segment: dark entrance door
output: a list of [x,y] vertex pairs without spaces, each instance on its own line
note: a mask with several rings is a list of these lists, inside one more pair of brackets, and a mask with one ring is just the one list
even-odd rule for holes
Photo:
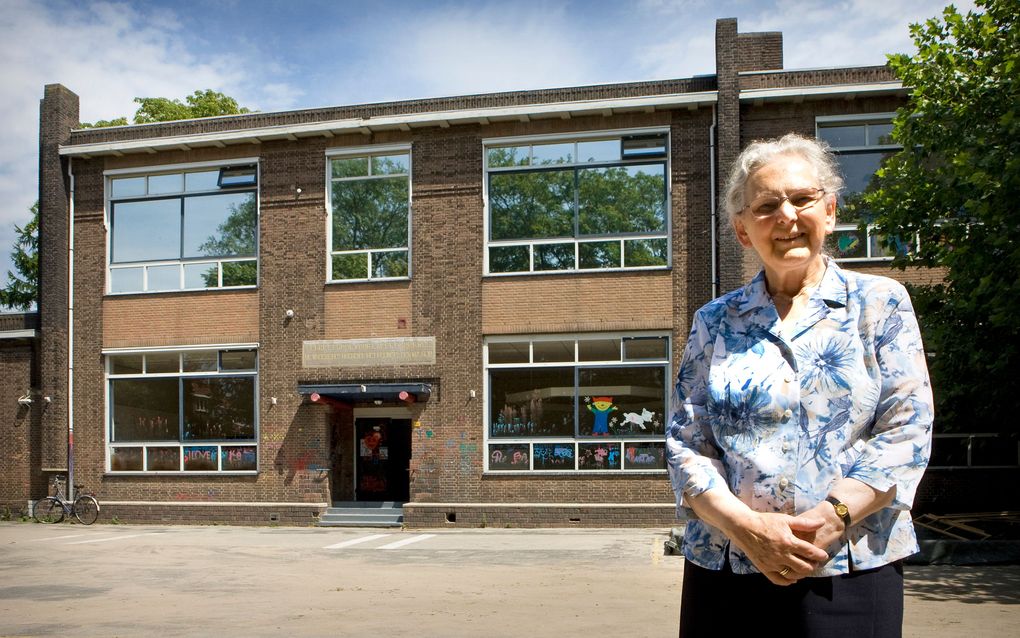
[[358,418],[355,424],[357,457],[356,468],[356,496],[358,501],[395,501],[406,502],[409,497],[409,466],[411,450],[411,421],[407,419],[373,418]]

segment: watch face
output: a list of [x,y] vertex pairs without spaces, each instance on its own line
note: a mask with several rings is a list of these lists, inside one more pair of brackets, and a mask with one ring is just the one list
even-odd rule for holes
[[848,507],[844,504],[840,504],[835,507],[837,513],[840,517],[844,517],[848,515]]

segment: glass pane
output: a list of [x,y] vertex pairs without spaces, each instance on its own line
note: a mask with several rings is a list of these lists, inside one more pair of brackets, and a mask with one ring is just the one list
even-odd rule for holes
[[332,203],[333,251],[375,248],[399,248],[408,246],[408,179],[404,177],[357,181],[338,182],[333,184]]
[[218,471],[217,446],[188,446],[183,448],[184,460],[184,471]]
[[619,161],[621,153],[621,146],[619,138],[612,140],[588,141],[578,142],[578,151],[577,149],[578,162],[590,162]]
[[371,157],[371,173],[374,175],[388,175],[409,174],[409,155],[405,154],[396,154],[398,155],[377,156]]
[[868,188],[875,173],[881,165],[882,161],[891,154],[887,152],[862,152],[860,153],[842,153],[837,156],[845,181],[845,190],[841,195],[841,199],[849,195],[862,192]]
[[396,252],[372,253],[372,260],[373,278],[400,277],[406,277],[408,273],[407,252]]
[[546,444],[536,443],[534,446],[534,457],[533,466],[535,470],[571,470],[575,469],[574,455],[574,445],[571,443],[560,443]]
[[248,167],[232,167],[220,169],[218,180],[220,188],[227,188],[239,186],[255,186],[257,182],[257,172],[253,165]]
[[217,351],[199,351],[197,352],[186,352],[182,353],[183,365],[183,372],[189,372],[212,371],[217,371]]
[[837,229],[825,239],[825,252],[834,258],[838,259],[857,258],[862,258],[866,257],[866,250],[867,246],[862,233],[855,228],[850,229]]
[[665,443],[642,442],[640,443],[626,443],[624,447],[624,469],[635,470],[666,470]]
[[110,369],[112,374],[141,374],[143,371],[143,355],[124,355],[110,356]]
[[663,164],[582,169],[578,171],[578,212],[579,234],[584,235],[599,235],[625,233],[652,233],[665,232],[666,224],[665,168]]
[[180,257],[181,219],[181,200],[177,198],[169,199],[114,204],[111,216],[112,222],[111,260],[115,263],[135,261],[147,261],[176,259]]
[[894,256],[894,251],[887,249],[883,246],[883,235],[876,233],[869,233],[869,254],[871,258],[890,257]]
[[134,268],[119,268],[110,270],[110,282],[111,292],[139,292],[143,290],[143,285],[144,269],[140,267]]
[[358,253],[352,254],[332,255],[332,280],[358,279],[364,279],[368,278],[368,253]]
[[488,166],[493,167],[527,166],[529,162],[530,146],[526,145],[524,146],[490,148],[487,153],[488,161]]
[[183,192],[183,175],[179,173],[176,174],[148,176],[148,195],[171,194]]
[[130,178],[120,178],[111,180],[111,198],[117,199],[122,198],[142,196],[146,194],[146,177],[132,177]]
[[892,123],[868,124],[868,145],[885,145],[896,144],[892,137],[893,127]]
[[223,446],[221,449],[221,465],[223,471],[253,471],[257,469],[257,446]]
[[620,450],[620,443],[599,442],[601,443],[578,443],[578,470],[619,470],[621,465]]
[[574,436],[574,371],[572,367],[557,368],[490,369],[491,407],[490,421],[492,437],[538,436]]
[[251,350],[234,350],[230,351],[222,351],[219,353],[220,359],[220,368],[223,370],[235,371],[240,370],[255,370],[257,361],[256,351]]
[[492,240],[570,237],[574,236],[574,170],[553,170],[548,171],[521,173],[495,173],[489,175],[490,233]]
[[368,176],[368,157],[356,157],[354,158],[345,158],[332,160],[332,177],[336,178]]
[[620,268],[622,266],[621,259],[621,246],[619,241],[611,241],[609,242],[584,242],[579,244],[579,256],[580,268],[587,269]]
[[215,170],[190,173],[185,174],[185,190],[188,192],[212,190],[218,190],[219,169]]
[[179,372],[180,358],[180,353],[150,353],[145,355],[146,365],[146,373],[150,374],[161,373],[175,373]]
[[656,239],[628,240],[624,242],[625,259],[625,267],[664,266],[668,264],[668,243],[666,238]]
[[143,471],[143,464],[142,447],[115,447],[110,450],[111,471]]
[[630,360],[664,360],[669,358],[668,347],[668,340],[664,337],[627,337],[623,339],[624,353],[624,358]]
[[111,441],[177,441],[179,437],[179,391],[177,378],[156,378],[154,379],[114,379],[110,380],[112,430]]
[[579,420],[579,436],[659,435],[664,433],[665,387],[665,368],[661,366],[641,367],[585,368],[579,371],[579,393],[581,405]]
[[147,268],[147,291],[156,291],[179,290],[181,286],[180,283],[181,270],[179,265],[168,265],[164,266],[151,266]]
[[833,148],[845,147],[866,146],[865,124],[854,124],[852,125],[828,126],[818,128],[818,137],[825,141]]
[[489,248],[489,266],[490,272],[496,273],[509,272],[526,272],[530,271],[529,246],[494,246]]
[[619,361],[621,357],[620,339],[584,339],[578,341],[578,353],[580,361]]
[[254,256],[256,252],[258,220],[254,193],[231,193],[203,196],[189,197],[184,200],[184,257],[208,256],[213,257]]
[[146,449],[147,471],[179,471],[181,452],[179,447],[149,447]]
[[184,441],[248,439],[255,439],[254,414],[254,377],[214,377],[210,378],[183,378],[184,406]]
[[529,363],[529,342],[514,342],[510,343],[500,342],[490,342],[488,345],[488,361],[490,364],[511,363]]
[[575,246],[572,242],[568,244],[543,244],[532,246],[535,252],[534,261],[534,269],[538,271],[561,270],[572,270],[575,266],[575,256],[574,252]]
[[638,135],[640,136],[626,137],[622,139],[622,151],[624,159],[640,159],[654,157],[663,157],[666,153],[666,135]]
[[554,144],[535,144],[532,148],[532,166],[546,165],[566,163],[572,163],[574,160],[574,143],[556,143]]
[[564,340],[562,341],[534,341],[532,345],[534,362],[538,363],[553,362],[575,362],[574,340]]
[[489,444],[489,470],[499,471],[518,470],[530,470],[529,449],[529,444]]
[[238,286],[252,286],[257,284],[257,261],[222,262],[223,277],[223,287]]
[[219,286],[218,277],[219,266],[215,263],[200,263],[196,264],[184,264],[184,286],[189,289],[202,288],[215,288]]

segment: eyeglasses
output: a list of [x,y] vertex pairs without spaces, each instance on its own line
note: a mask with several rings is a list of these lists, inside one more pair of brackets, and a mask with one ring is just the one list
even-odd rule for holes
[[745,210],[749,209],[756,218],[767,218],[776,213],[781,208],[783,201],[789,201],[795,211],[800,212],[817,203],[826,193],[825,189],[807,188],[794,191],[783,196],[772,194],[762,196],[745,206]]

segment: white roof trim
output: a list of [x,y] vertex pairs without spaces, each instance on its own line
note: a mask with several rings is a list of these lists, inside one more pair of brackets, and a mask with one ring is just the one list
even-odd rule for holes
[[259,349],[259,343],[241,343],[219,344],[213,344],[185,345],[151,346],[133,347],[111,347],[102,349],[100,353],[104,355],[117,354],[132,354],[156,352],[179,352],[203,350],[224,349],[236,350],[251,349]]
[[599,114],[609,115],[615,110],[628,111],[660,108],[665,109],[716,104],[717,91],[701,92],[600,100],[595,100],[420,113],[326,121],[296,125],[274,126],[250,129],[88,144],[62,145],[59,151],[61,156],[86,156],[138,152],[148,152],[230,144],[256,143],[268,140],[369,132],[376,130],[409,130],[417,127],[440,126],[445,128],[451,124],[474,124],[495,121],[520,121],[523,116],[533,118]]
[[26,329],[24,330],[16,330],[0,331],[0,339],[28,338],[32,338],[37,335],[37,331],[33,329]]
[[900,93],[908,90],[898,81],[859,84],[851,84],[774,88],[741,90],[740,101],[805,99],[815,97],[840,96],[852,96],[862,94]]

